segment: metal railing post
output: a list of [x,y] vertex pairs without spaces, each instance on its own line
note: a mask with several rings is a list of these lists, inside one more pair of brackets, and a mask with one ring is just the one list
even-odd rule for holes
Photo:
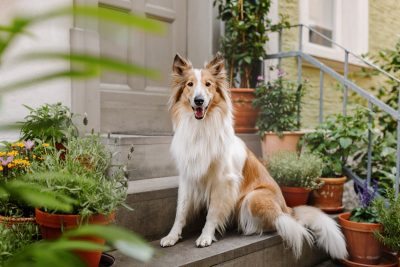
[[[368,150],[367,154],[368,158],[367,163],[367,183],[369,187],[371,184],[372,166],[372,132],[369,126],[368,133]],[[372,104],[369,100],[368,102],[368,108],[371,112],[372,110]],[[370,113],[368,118],[369,124],[372,124],[372,116]]]
[[[299,85],[302,81],[302,58],[300,54],[297,58],[297,76],[298,74],[297,81]],[[302,52],[302,34],[303,28],[301,23],[299,26],[299,45],[299,52]]]
[[323,88],[324,86],[324,73],[321,69],[320,71],[320,91],[319,108],[319,123],[322,123],[323,121],[323,104],[324,92]]
[[[278,32],[278,53],[281,53],[282,51],[282,30],[281,28]],[[281,58],[278,58],[278,69],[282,68],[281,67]]]
[[[343,115],[346,116],[347,112],[347,105],[348,89],[346,85],[347,84],[343,84],[344,88],[343,89]],[[344,71],[344,79],[347,80],[348,76],[348,63],[349,51],[345,50],[345,54]]]
[[398,85],[398,109],[397,128],[397,149],[396,168],[396,172],[395,183],[394,188],[395,186],[395,193],[397,198],[399,193],[399,188],[400,170],[400,85]]

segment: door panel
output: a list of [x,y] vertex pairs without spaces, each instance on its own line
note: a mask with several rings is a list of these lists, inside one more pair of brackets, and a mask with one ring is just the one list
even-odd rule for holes
[[100,54],[106,56],[110,56],[153,69],[158,70],[161,78],[155,81],[142,77],[136,77],[120,74],[105,73],[100,79],[101,131],[121,133],[151,135],[156,134],[172,134],[172,129],[167,109],[167,103],[170,91],[169,85],[172,60],[177,52],[186,56],[186,22],[187,2],[180,0],[137,0],[132,1],[124,0],[103,0],[99,3],[108,8],[112,8],[121,12],[130,12],[144,15],[149,18],[159,21],[165,25],[166,31],[163,35],[154,35],[135,30],[130,30],[103,23],[99,23],[98,31],[100,36]]

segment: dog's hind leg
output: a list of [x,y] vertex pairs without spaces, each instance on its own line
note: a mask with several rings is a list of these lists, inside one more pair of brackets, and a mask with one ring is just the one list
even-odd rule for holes
[[178,195],[177,207],[175,220],[172,228],[167,236],[161,239],[160,244],[162,247],[166,247],[175,245],[177,241],[181,238],[182,229],[186,224],[189,208],[192,204],[192,200],[187,188],[187,184],[184,182],[179,184]]
[[306,228],[300,224],[288,213],[289,209],[285,212],[276,200],[273,193],[268,189],[263,188],[252,191],[246,195],[241,204],[239,214],[239,226],[243,233],[247,235],[257,233],[262,234],[263,231],[267,231],[276,230],[288,246],[292,248],[295,257],[297,258],[301,255],[303,240],[310,244],[313,242],[313,238]]

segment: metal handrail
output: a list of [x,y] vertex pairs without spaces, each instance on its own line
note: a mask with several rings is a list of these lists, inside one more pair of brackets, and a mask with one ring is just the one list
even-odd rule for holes
[[[397,152],[396,165],[397,171],[394,185],[396,194],[396,197],[399,193],[400,177],[400,90],[398,90],[399,96],[398,110],[396,110],[385,103],[353,82],[348,79],[348,55],[351,54],[398,83],[398,88],[400,88],[400,80],[389,73],[383,70],[379,67],[354,54],[344,47],[322,34],[306,25],[298,24],[290,27],[299,27],[299,38],[298,51],[282,51],[282,30],[279,31],[278,46],[278,53],[266,56],[265,60],[278,59],[278,68],[281,64],[281,58],[297,57],[297,79],[300,84],[302,77],[302,60],[305,60],[320,70],[320,90],[319,123],[323,122],[323,101],[324,83],[323,81],[325,73],[329,75],[336,80],[342,83],[344,87],[343,96],[343,113],[345,116],[348,102],[347,100],[348,88],[363,98],[368,101],[368,106],[371,110],[375,106],[380,108],[385,112],[390,115],[397,121]],[[315,58],[303,52],[302,41],[303,27],[305,27],[344,50],[345,54],[344,63],[344,74],[341,75],[331,68],[325,65]],[[372,139],[373,132],[368,128],[368,130],[367,174],[366,178],[369,186],[371,185],[372,163]],[[356,183],[360,183],[361,179],[349,169],[345,167],[345,170],[351,179],[352,177]],[[372,122],[372,117],[369,117],[369,121]]]
[[360,56],[349,50],[343,46],[316,30],[309,26],[304,24],[294,24],[296,25],[291,25],[286,28],[289,28],[304,27],[311,31],[315,33],[322,38],[328,41],[338,47],[342,49],[344,52],[349,54],[366,64],[371,67],[385,75],[400,84],[400,78],[396,78],[395,76],[388,72],[382,69],[382,68]]

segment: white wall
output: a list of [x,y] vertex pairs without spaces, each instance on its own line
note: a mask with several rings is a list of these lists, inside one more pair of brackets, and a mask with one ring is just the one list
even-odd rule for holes
[[[26,52],[37,51],[69,51],[70,47],[70,37],[69,32],[73,22],[72,18],[63,17],[44,22],[36,25],[29,30],[35,37],[25,36],[20,38],[7,51],[0,66],[0,85],[4,85],[10,82],[44,73],[51,72],[62,69],[69,68],[69,64],[55,62],[37,61],[20,65],[16,65],[12,63],[13,59]],[[64,79],[28,87],[21,90],[10,93],[0,94],[0,124],[3,124],[22,120],[28,114],[26,109],[21,104],[37,107],[44,103],[54,103],[60,101],[67,106],[71,107],[71,83],[69,79]],[[45,11],[62,6],[71,5],[73,0],[0,0],[0,24],[3,25],[8,23],[16,14],[28,14],[30,15],[39,14]],[[12,140],[18,138],[18,131],[0,130],[0,140]]]

